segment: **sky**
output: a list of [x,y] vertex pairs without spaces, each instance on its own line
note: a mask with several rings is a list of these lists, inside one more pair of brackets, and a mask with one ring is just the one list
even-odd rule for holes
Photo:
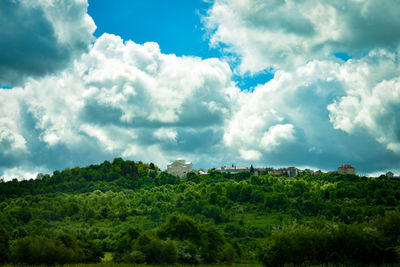
[[0,174],[4,180],[34,178],[37,173],[51,173],[56,170],[99,163],[119,157],[136,161],[153,162],[164,169],[167,163],[179,157],[192,161],[195,169],[217,167],[231,164],[260,167],[295,167],[327,171],[334,170],[342,164],[352,164],[359,174],[379,174],[390,170],[400,176],[400,6],[397,0],[353,0],[333,1],[311,0],[194,0],[190,1],[166,0],[107,1],[103,0],[2,0],[0,6]]

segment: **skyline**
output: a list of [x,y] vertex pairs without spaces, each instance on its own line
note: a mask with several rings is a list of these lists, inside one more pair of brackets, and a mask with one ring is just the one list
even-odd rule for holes
[[164,170],[167,163],[179,157],[190,160],[198,168],[218,167],[230,163],[247,166],[292,166],[328,171],[346,163],[354,165],[359,173],[367,174],[400,172],[400,32],[399,5],[394,1],[342,1],[331,3],[316,0],[292,1],[227,0],[165,1],[146,0],[109,2],[104,0],[44,1],[5,0],[0,3],[0,51],[0,76],[0,176],[6,179],[34,177],[36,173],[51,173],[55,170],[99,163],[117,157],[136,161],[153,162]]

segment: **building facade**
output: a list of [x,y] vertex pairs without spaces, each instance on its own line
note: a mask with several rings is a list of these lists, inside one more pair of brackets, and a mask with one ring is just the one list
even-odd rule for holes
[[230,167],[223,167],[215,169],[215,171],[223,173],[229,173],[234,174],[242,172],[250,172],[250,169],[247,167],[239,167],[234,166]]
[[390,178],[393,178],[394,177],[394,173],[390,171],[388,171],[385,175]]
[[271,173],[275,170],[272,168],[254,168],[254,174],[257,175],[257,176],[262,174],[262,173],[266,174]]
[[172,163],[168,163],[167,166],[167,172],[170,174],[184,178],[188,173],[193,171],[193,167],[191,162],[187,162],[186,160],[182,159],[177,159]]
[[299,172],[299,170],[297,168],[293,167],[288,167],[290,168],[286,168],[285,170],[288,177],[293,177],[298,176]]
[[348,164],[345,164],[339,167],[338,168],[338,173],[341,174],[355,174],[355,168],[352,166]]

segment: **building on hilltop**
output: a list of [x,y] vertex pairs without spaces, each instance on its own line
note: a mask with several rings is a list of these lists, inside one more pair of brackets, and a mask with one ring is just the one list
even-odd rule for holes
[[390,178],[393,178],[394,177],[394,173],[393,173],[390,171],[388,171],[385,175]]
[[355,168],[352,166],[348,164],[345,164],[339,167],[338,168],[338,173],[341,174],[355,174]]
[[215,171],[222,173],[229,173],[234,174],[242,172],[250,172],[250,169],[247,167],[237,167],[232,165],[232,167],[226,167],[226,166],[215,169]]
[[323,172],[319,170],[317,171],[313,171],[310,173],[314,176],[320,176],[322,173]]
[[272,173],[274,169],[272,168],[254,168],[254,174],[257,176],[263,174]]
[[188,173],[193,171],[193,167],[191,162],[187,162],[186,160],[182,159],[177,159],[172,163],[168,163],[167,166],[167,172],[170,174],[178,176],[182,178],[185,177]]
[[294,167],[290,167],[288,168],[280,168],[276,170],[273,170],[271,173],[277,176],[294,177],[299,175],[299,169],[298,169]]
[[297,168],[293,167],[288,167],[290,168],[286,168],[285,170],[288,177],[293,177],[298,176],[299,172],[299,170]]
[[206,176],[210,174],[208,173],[203,170],[198,170],[198,174],[201,176]]

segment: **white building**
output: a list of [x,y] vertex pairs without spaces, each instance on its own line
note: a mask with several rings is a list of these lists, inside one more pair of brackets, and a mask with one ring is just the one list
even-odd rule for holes
[[225,167],[218,168],[214,170],[221,173],[227,173],[236,174],[242,172],[250,172],[250,169],[247,167],[237,167],[235,166],[229,167],[223,166]]
[[175,175],[181,177],[181,178],[186,177],[187,173],[193,171],[193,167],[191,162],[188,162],[183,159],[177,159],[172,163],[168,163],[167,166],[167,172],[170,174]]

